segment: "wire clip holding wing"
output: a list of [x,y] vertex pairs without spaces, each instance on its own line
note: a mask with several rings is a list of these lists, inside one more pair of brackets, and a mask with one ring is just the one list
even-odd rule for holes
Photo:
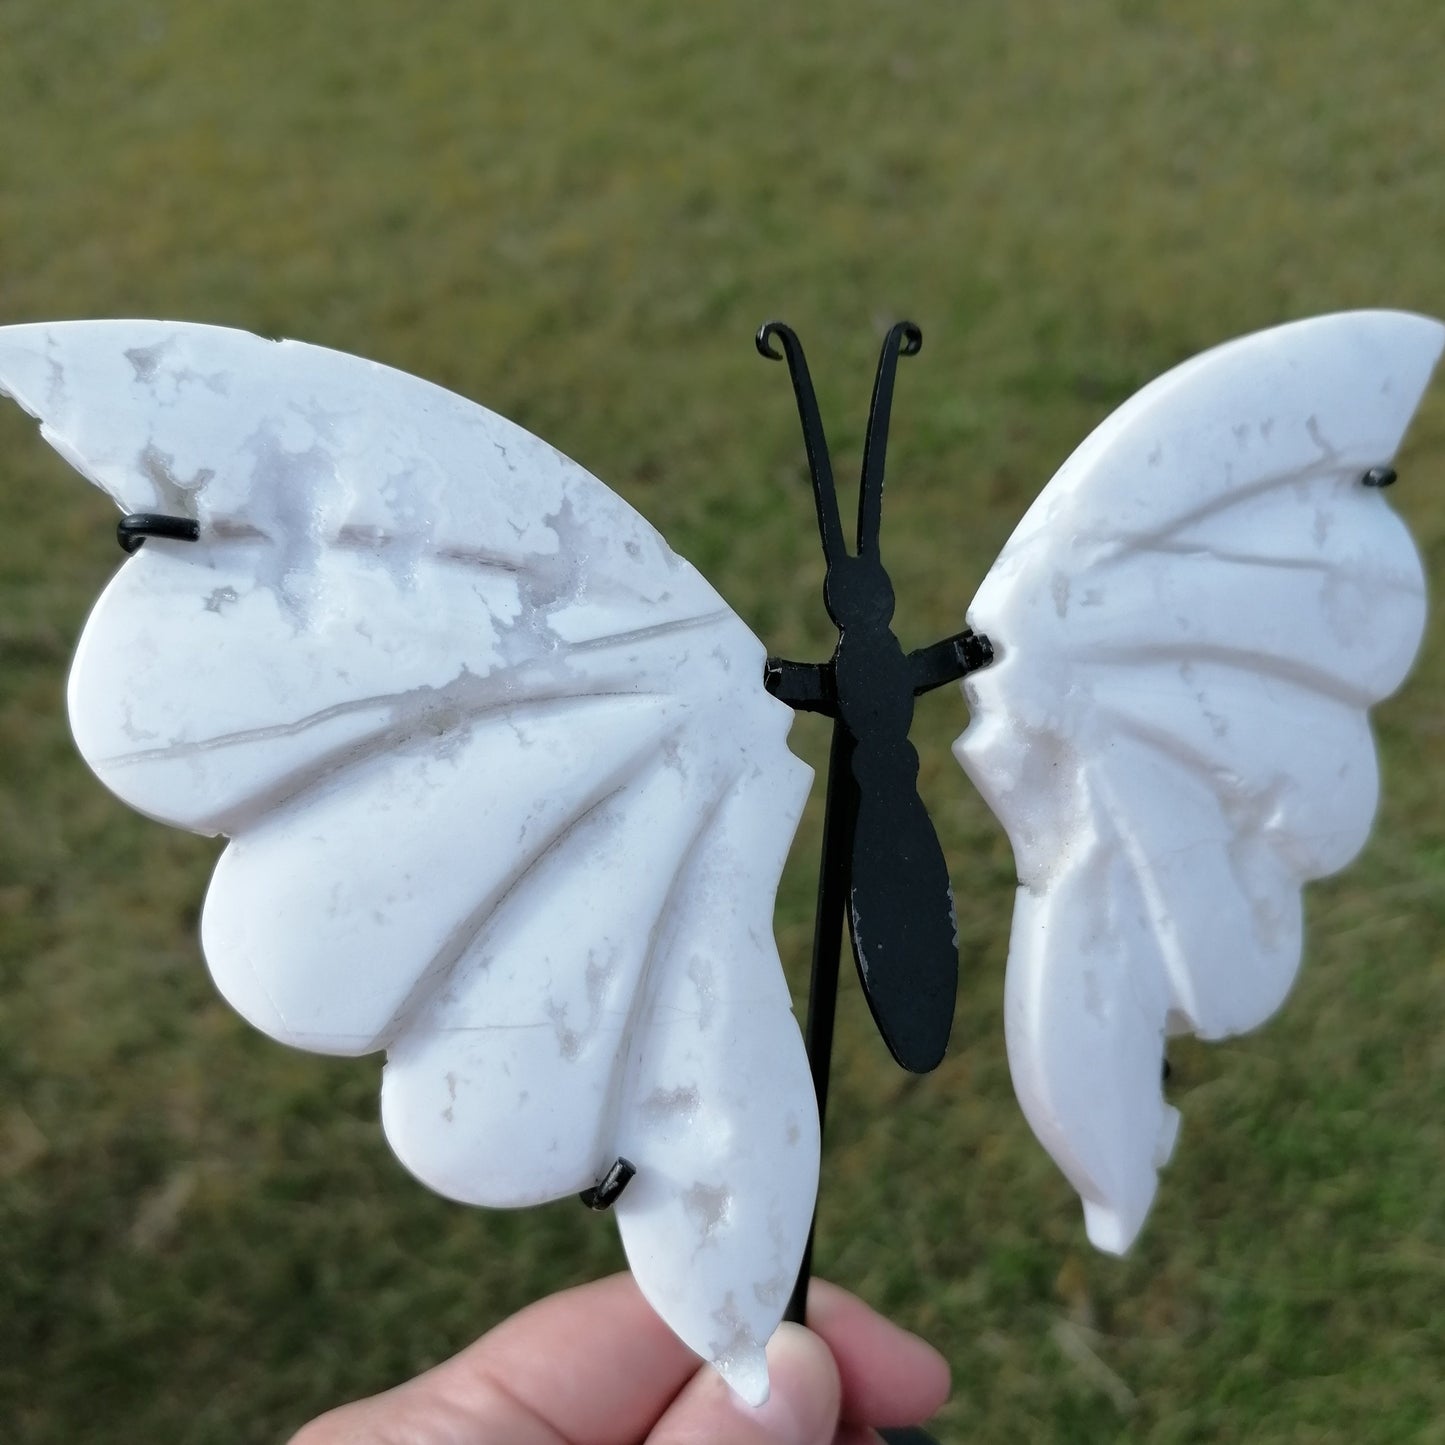
[[116,526],[117,542],[128,555],[136,552],[148,536],[195,542],[199,539],[199,524],[195,519],[155,513],[130,513],[120,519]]
[[619,1156],[605,1172],[597,1184],[581,1192],[579,1196],[581,1202],[593,1211],[604,1212],[615,1203],[636,1173],[636,1167],[625,1158]]

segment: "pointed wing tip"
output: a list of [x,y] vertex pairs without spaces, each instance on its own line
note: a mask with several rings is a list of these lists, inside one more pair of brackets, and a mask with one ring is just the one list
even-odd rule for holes
[[1403,311],[1383,311],[1365,314],[1377,317],[1395,332],[1395,339],[1402,342],[1407,340],[1419,349],[1424,366],[1426,382],[1445,349],[1445,321],[1419,313]]
[[1121,1212],[1107,1205],[1085,1200],[1083,1204],[1086,1230],[1090,1242],[1096,1249],[1117,1256],[1123,1256],[1132,1245],[1142,1224],[1142,1217],[1133,1223]]
[[1082,1197],[1086,1234],[1096,1249],[1118,1256],[1126,1254],[1138,1237],[1152,1207],[1157,1189],[1158,1171],[1165,1167],[1173,1155],[1181,1121],[1178,1110],[1166,1104],[1163,1108],[1157,1136],[1152,1142],[1152,1168],[1145,1171],[1146,1184],[1111,1202]]
[[753,1340],[733,1349],[727,1356],[711,1362],[732,1390],[749,1405],[756,1408],[766,1403],[770,1396],[770,1385],[764,1348]]
[[1336,323],[1355,324],[1369,332],[1369,342],[1377,346],[1393,365],[1401,367],[1409,384],[1408,393],[1400,398],[1408,405],[1401,416],[1401,431],[1407,426],[1425,391],[1445,347],[1445,322],[1424,314],[1400,310],[1381,309],[1344,313],[1296,323],[1301,326]]
[[1426,314],[1402,309],[1382,308],[1368,308],[1311,316],[1236,338],[1223,344],[1227,347],[1274,334],[1286,333],[1296,330],[1338,330],[1344,327],[1369,328],[1395,344],[1410,342],[1436,357],[1445,349],[1445,321]]
[[33,323],[0,327],[0,396],[11,399],[33,418],[40,420],[39,400],[35,394],[43,371],[43,344],[38,339],[50,330],[44,324]]
[[1404,310],[1383,309],[1378,311],[1363,313],[1387,319],[1389,323],[1404,326],[1415,330],[1423,341],[1428,341],[1434,345],[1438,354],[1445,346],[1445,321],[1423,313]]

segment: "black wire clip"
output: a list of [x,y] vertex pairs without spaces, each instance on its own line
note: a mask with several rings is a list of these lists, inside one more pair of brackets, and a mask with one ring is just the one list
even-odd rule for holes
[[129,554],[136,552],[148,536],[195,542],[199,539],[199,524],[195,519],[155,513],[130,513],[120,518],[116,528],[117,540],[122,550]]
[[615,1203],[637,1171],[634,1165],[625,1158],[619,1156],[603,1175],[597,1184],[581,1192],[579,1198],[584,1205],[597,1212],[604,1212]]

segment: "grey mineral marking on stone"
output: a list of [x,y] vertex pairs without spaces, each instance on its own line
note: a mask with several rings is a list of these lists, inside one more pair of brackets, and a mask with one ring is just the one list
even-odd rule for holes
[[716,1007],[716,989],[712,961],[704,955],[694,953],[689,962],[687,976],[697,989],[699,1002],[698,1009],[698,1031],[705,1031],[710,1027]]
[[668,733],[660,743],[660,753],[663,765],[685,779],[687,770],[685,757],[679,743],[680,729]]
[[702,1243],[709,1242],[720,1228],[724,1227],[730,1220],[733,1198],[730,1190],[724,1186],[711,1186],[698,1181],[681,1195],[681,1201],[686,1212],[699,1230]]
[[589,953],[585,974],[587,1021],[576,1028],[567,1023],[568,1005],[549,1000],[547,1013],[556,1034],[560,1052],[567,1061],[575,1061],[581,1051],[595,1036],[602,1020],[606,1015],[604,1007],[609,986],[618,971],[615,959],[605,964],[598,963],[593,954]]
[[576,522],[570,498],[565,497],[559,510],[543,519],[559,539],[554,553],[535,552],[517,578],[519,611],[509,619],[496,619],[499,651],[509,665],[553,654],[567,646],[551,625],[550,616],[567,604],[582,601],[585,592],[582,559],[592,554],[589,544],[594,540],[587,528]]
[[723,1333],[709,1341],[709,1352],[716,1366],[731,1381],[735,1373],[746,1383],[752,1383],[747,1377],[765,1371],[761,1344],[739,1310],[734,1292],[728,1291],[720,1308],[711,1312],[710,1317]]
[[754,1295],[760,1305],[773,1309],[785,1302],[791,1290],[793,1282],[783,1272],[779,1271],[766,1280],[753,1285]]
[[230,375],[224,371],[206,373],[185,367],[176,373],[177,382],[196,382],[218,396],[228,396],[230,392]]
[[547,1012],[557,1038],[558,1048],[562,1058],[570,1062],[575,1061],[580,1051],[581,1040],[577,1031],[566,1025],[567,1007],[553,1002],[548,1003]]
[[121,727],[127,738],[136,743],[144,743],[161,735],[157,731],[140,728],[134,721],[134,710],[133,705],[129,699],[122,699],[122,716]]
[[[221,396],[230,395],[230,376],[225,370],[207,373],[188,366],[179,366],[172,370],[162,371],[162,361],[178,339],[170,335],[150,345],[127,349],[122,353],[133,369],[135,382],[151,390],[156,404],[165,407],[174,406],[177,394],[185,383],[196,383]],[[163,398],[156,384],[163,380],[171,383],[169,399]]]
[[1310,438],[1319,449],[1324,459],[1335,460],[1339,454],[1338,449],[1333,446],[1324,435],[1318,417],[1313,414],[1306,419],[1306,429]]
[[[57,415],[65,408],[67,383],[64,365],[56,356],[61,344],[51,329],[44,332],[46,376],[46,409],[52,415]],[[46,433],[49,423],[42,419],[39,412],[21,402],[26,413],[42,422],[42,436]],[[0,386],[0,394],[14,395]]]
[[301,450],[289,449],[269,425],[262,425],[243,445],[251,456],[250,503],[257,525],[274,539],[272,547],[261,552],[254,563],[258,583],[273,591],[299,634],[307,629],[322,598],[317,571],[327,540],[322,530],[323,509],[341,507],[349,493],[330,450],[316,442]]
[[1070,579],[1062,570],[1056,570],[1052,578],[1050,588],[1056,614],[1061,620],[1067,616],[1069,605],[1071,584]]
[[273,538],[246,519],[218,516],[210,519],[206,526],[204,540],[233,544],[243,543],[260,544],[270,544]]
[[135,381],[141,385],[152,386],[156,380],[161,359],[166,351],[174,344],[174,338],[167,337],[151,345],[127,349],[123,354],[133,368]]
[[673,1121],[690,1122],[696,1115],[701,1105],[701,1096],[696,1084],[665,1089],[658,1087],[638,1103],[638,1112],[645,1121],[654,1125]]
[[214,469],[201,468],[189,479],[182,478],[174,471],[174,456],[161,451],[148,441],[136,458],[136,469],[150,481],[155,490],[157,507],[161,511],[172,515],[179,514],[195,520],[197,516],[195,494],[203,489],[214,477]]

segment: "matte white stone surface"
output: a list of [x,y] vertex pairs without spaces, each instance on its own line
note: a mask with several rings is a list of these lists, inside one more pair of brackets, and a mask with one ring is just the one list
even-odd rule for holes
[[1396,312],[1330,315],[1251,336],[1198,356],[1146,387],[1090,435],[1034,503],[982,585],[967,620],[993,640],[999,660],[964,684],[973,719],[954,751],[1008,830],[1020,875],[1005,991],[1008,1052],[1018,1095],[1032,1127],[1083,1197],[1089,1237],[1104,1250],[1124,1251],[1141,1228],[1178,1125],[1160,1087],[1166,1033],[1188,1031],[1213,1040],[1258,1026],[1283,1002],[1301,960],[1301,883],[1344,867],[1365,843],[1377,801],[1376,759],[1365,710],[1400,684],[1420,642],[1425,612],[1422,566],[1403,524],[1361,474],[1392,459],[1445,340],[1440,323]]
[[816,1197],[819,1133],[806,1059],[772,936],[773,895],[812,774],[784,745],[792,713],[762,690],[763,648],[705,581],[620,499],[555,450],[501,418],[425,382],[351,356],[221,329],[153,322],[94,322],[0,329],[0,387],[41,420],[46,440],[125,510],[188,514],[201,524],[196,544],[150,539],[120,569],[88,621],[69,686],[73,731],[90,766],[125,801],[160,821],[231,838],[203,911],[203,949],[221,992],[255,1025],[288,1045],[340,1055],[386,1050],[381,1112],[401,1160],[434,1190],[470,1203],[511,1207],[578,1193],[624,1155],[639,1171],[615,1207],[631,1268],[670,1327],[754,1403],[767,1395],[763,1346],[782,1316]]

